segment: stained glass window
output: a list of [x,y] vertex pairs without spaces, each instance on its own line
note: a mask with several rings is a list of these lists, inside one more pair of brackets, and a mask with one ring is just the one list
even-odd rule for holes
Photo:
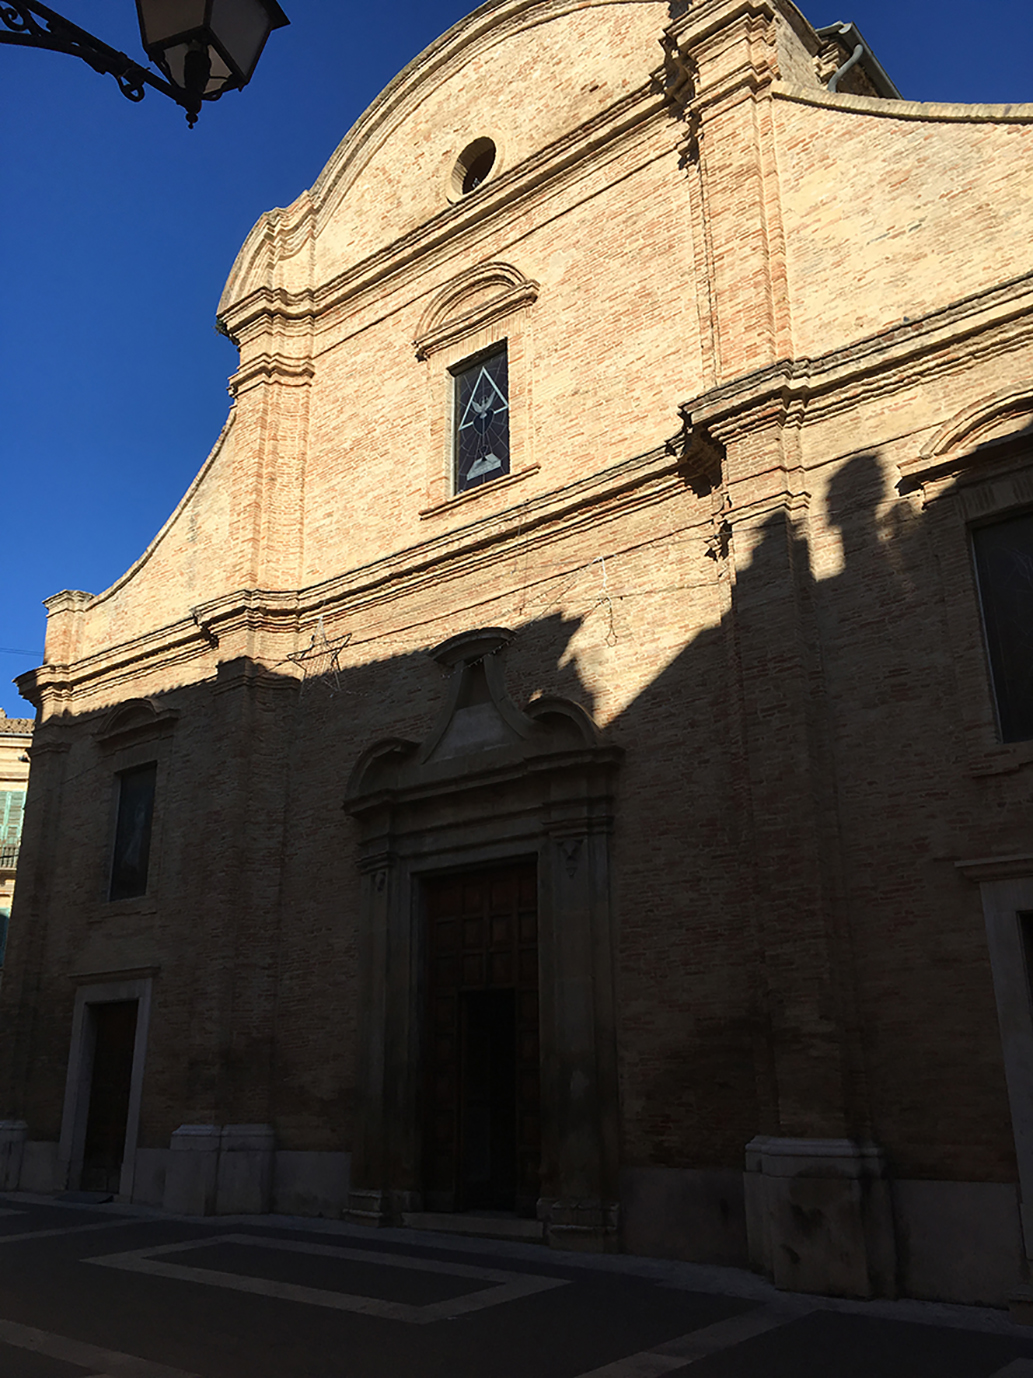
[[1001,735],[1004,742],[1033,739],[1033,511],[1012,518],[974,529],[972,534],[987,646]]
[[459,493],[509,473],[510,467],[508,381],[507,352],[504,346],[495,353],[459,367],[454,376],[455,491]]
[[118,811],[110,890],[110,900],[117,900],[140,896],[146,893],[156,777],[156,763],[151,763],[122,773],[118,776],[119,786]]

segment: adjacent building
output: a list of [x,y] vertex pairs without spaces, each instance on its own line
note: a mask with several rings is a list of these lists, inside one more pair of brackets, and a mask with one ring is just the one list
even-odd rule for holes
[[755,1266],[789,1289],[1005,1303],[1033,1253],[1033,1016],[1027,958],[1033,902],[1033,317],[1033,106],[924,105],[902,98],[852,25],[817,32],[789,0],[642,1],[490,0],[399,73],[348,134],[311,190],[259,220],[232,269],[218,317],[241,352],[228,423],[183,501],[132,569],[102,594],[67,591],[50,598],[45,663],[18,682],[38,713],[19,885],[0,1007],[0,1106],[6,1186],[95,1190],[192,1213],[271,1209],[514,1233],[554,1245]]
[[29,768],[28,749],[32,741],[33,719],[11,719],[0,709],[0,981],[2,976],[6,946],[6,939],[18,862]]

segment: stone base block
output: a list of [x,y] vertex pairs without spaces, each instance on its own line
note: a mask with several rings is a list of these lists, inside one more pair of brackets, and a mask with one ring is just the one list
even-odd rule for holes
[[748,1256],[742,1172],[734,1171],[642,1167],[622,1169],[620,1176],[622,1248],[631,1254],[737,1267],[748,1267]]
[[22,1169],[23,1154],[28,1128],[27,1123],[22,1120],[0,1120],[0,1190],[15,1190],[19,1187]]
[[66,1186],[66,1172],[59,1158],[59,1143],[46,1141],[26,1141],[23,1154],[20,1183],[20,1190],[40,1194],[45,1194],[63,1190]]
[[273,1162],[275,1135],[271,1125],[230,1125],[222,1128],[217,1174],[216,1213],[222,1215],[269,1213],[272,1198]]
[[747,1144],[744,1184],[748,1244],[751,1264],[785,1290],[861,1298],[896,1295],[896,1255],[889,1185],[884,1179],[881,1153],[872,1146],[861,1146],[849,1140],[786,1139],[761,1136]]
[[349,1191],[345,1218],[352,1223],[373,1227],[380,1227],[390,1223],[390,1209],[385,1192],[377,1189],[361,1189],[351,1188]]
[[[251,1127],[205,1127],[210,1132],[201,1139],[214,1137],[210,1131],[217,1132],[219,1141],[213,1214],[275,1213],[339,1219],[347,1207],[351,1155],[345,1152],[269,1151],[271,1130],[261,1125],[262,1133],[256,1137],[245,1132]],[[141,1149],[137,1152],[133,1194],[134,1203],[174,1208],[166,1203],[166,1183],[171,1181],[173,1192],[181,1189],[186,1168],[173,1162],[174,1149]],[[270,1177],[267,1191],[266,1172]]]
[[159,1207],[163,1206],[166,1178],[171,1150],[161,1149],[147,1149],[139,1148],[136,1153],[132,1197],[132,1203]]
[[215,1209],[221,1129],[215,1125],[184,1125],[172,1133],[162,1203],[165,1210],[178,1214],[200,1216],[213,1214]]
[[565,1200],[541,1198],[537,1204],[537,1219],[543,1223],[546,1241],[551,1248],[592,1253],[614,1253],[620,1250],[619,1225],[619,1207],[617,1203],[597,1200]]
[[272,1194],[272,1208],[276,1213],[336,1219],[347,1209],[348,1201],[351,1154],[346,1152],[279,1150],[274,1155]]
[[1001,1307],[1008,1305],[1024,1275],[1023,1248],[1017,1187],[1013,1184],[930,1181],[899,1181],[892,1184],[902,1290],[908,1296],[931,1300]]
[[1033,1326],[1033,1288],[1024,1285],[1009,1295],[1008,1300],[1009,1319],[1015,1324],[1029,1326]]
[[[274,1131],[269,1125],[185,1125],[174,1131],[165,1161],[162,1205],[167,1211],[188,1215],[224,1214],[267,1214],[271,1207],[274,1151]],[[141,1185],[141,1191],[155,1192],[159,1163],[152,1157],[149,1168],[150,1181]]]

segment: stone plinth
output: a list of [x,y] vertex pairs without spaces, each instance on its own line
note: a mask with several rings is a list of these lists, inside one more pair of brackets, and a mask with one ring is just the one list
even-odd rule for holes
[[855,1297],[891,1296],[895,1294],[895,1246],[889,1190],[880,1149],[845,1139],[803,1139],[757,1136],[747,1144],[745,1186],[747,1232],[751,1264],[783,1289]]

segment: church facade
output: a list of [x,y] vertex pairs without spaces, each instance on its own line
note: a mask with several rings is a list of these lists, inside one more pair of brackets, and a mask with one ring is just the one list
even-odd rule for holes
[[261,219],[239,254],[218,311],[241,356],[228,423],[183,501],[134,567],[106,592],[50,598],[45,663],[18,682],[38,717],[0,1013],[0,1186],[89,1190],[190,1213],[272,1211],[504,1233],[551,1244],[755,1267],[786,1289],[1002,1304],[1026,1278],[1033,1228],[1033,1016],[1027,958],[1033,933],[1033,647],[1033,238],[1030,231],[1033,106],[927,105],[903,99],[852,25],[817,32],[789,1],[490,0],[409,64],[356,123],[310,191]]

